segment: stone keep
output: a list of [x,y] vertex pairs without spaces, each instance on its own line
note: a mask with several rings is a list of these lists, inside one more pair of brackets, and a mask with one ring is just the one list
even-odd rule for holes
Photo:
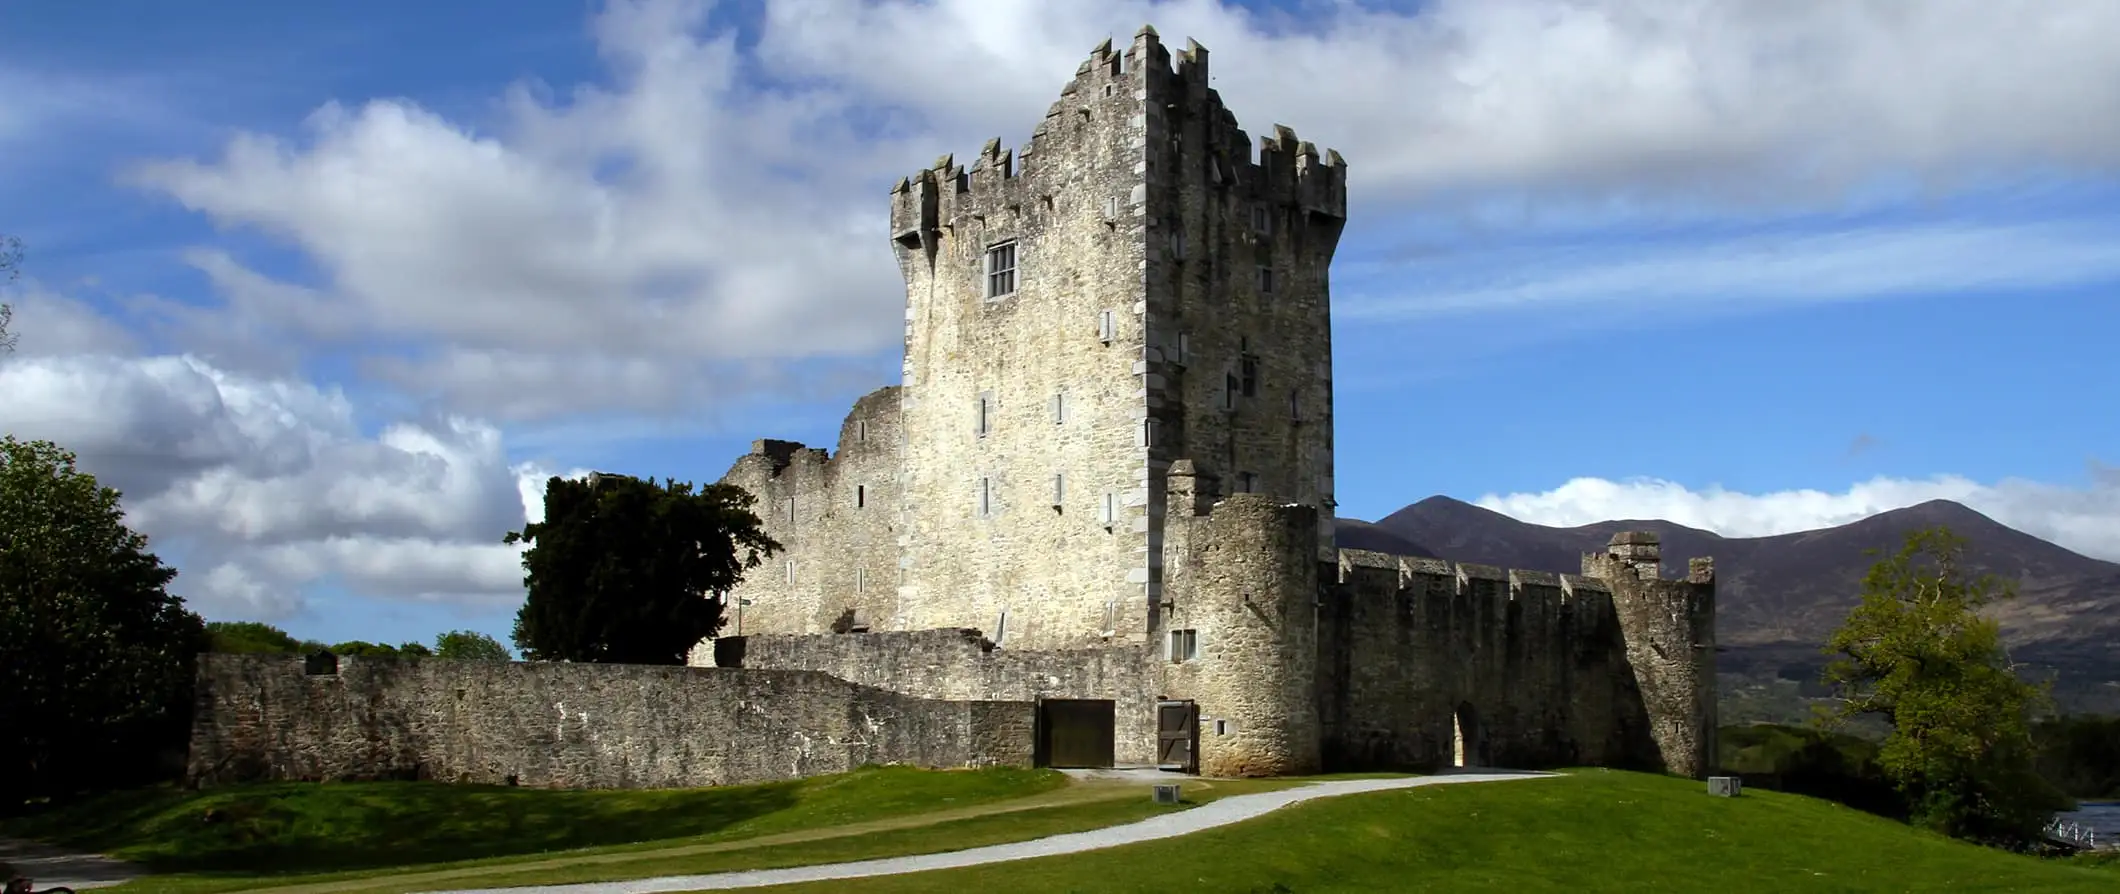
[[722,479],[754,493],[765,529],[787,548],[732,591],[727,649],[703,643],[694,664],[726,654],[751,667],[810,669],[926,698],[1111,699],[1119,763],[1151,763],[1157,699],[1194,699],[1202,716],[1201,770],[1250,775],[1435,764],[1455,752],[1522,766],[1562,763],[1657,766],[1697,775],[1713,748],[1712,569],[1701,561],[1688,581],[1659,581],[1649,534],[1584,559],[1581,578],[1337,550],[1334,544],[1329,267],[1346,220],[1346,162],[1277,126],[1254,144],[1209,84],[1208,51],[1193,42],[1175,56],[1145,26],[1124,51],[1098,45],[1018,151],[991,140],[968,165],[946,155],[890,191],[890,242],[907,286],[902,383],[863,396],[843,423],[836,452],[762,439]]

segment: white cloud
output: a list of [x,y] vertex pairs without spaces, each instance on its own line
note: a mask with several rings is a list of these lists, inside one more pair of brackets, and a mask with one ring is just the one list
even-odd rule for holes
[[2120,469],[2094,467],[2089,486],[2080,488],[2016,479],[1987,484],[1952,475],[1921,479],[1875,478],[1840,491],[1794,490],[1749,495],[1712,486],[1697,491],[1673,482],[1650,479],[1621,482],[1580,477],[1543,493],[1488,494],[1475,501],[1478,505],[1530,523],[1568,527],[1615,519],[1660,519],[1733,537],[1773,536],[1846,524],[1878,513],[1939,499],[1959,502],[2003,524],[2094,558],[2120,562]]
[[462,419],[388,425],[373,438],[364,434],[345,395],[302,383],[233,375],[192,357],[127,358],[86,354],[66,357],[17,357],[0,364],[0,428],[22,437],[51,439],[77,452],[84,468],[123,492],[130,522],[152,538],[156,548],[180,555],[185,573],[173,587],[211,617],[285,618],[303,608],[305,588],[330,581],[360,595],[498,605],[520,599],[519,550],[499,540],[526,520],[526,482],[545,477],[535,466],[509,464],[497,429]]
[[[2120,280],[2120,254],[2111,249],[2120,232],[2102,220],[1998,224],[1944,223],[1813,232],[1753,234],[1719,241],[1645,242],[1474,255],[1463,259],[1424,259],[1393,279],[1397,294],[1336,301],[1335,313],[1350,319],[1408,319],[1457,314],[1615,304],[1707,310],[1738,305],[1808,304],[1909,296],[2048,289]],[[1497,281],[1495,269],[1509,269],[1508,279]]]
[[[898,339],[899,286],[883,234],[884,186],[944,151],[970,152],[989,134],[1020,142],[1095,41],[1152,20],[1173,45],[1195,35],[1214,51],[1217,86],[1255,134],[1282,120],[1349,155],[1357,200],[1382,211],[1415,197],[1432,209],[1442,194],[1534,194],[1581,201],[1833,203],[1870,177],[1912,174],[1945,185],[2038,168],[2111,175],[2120,155],[2120,5],[2090,0],[1938,0],[1914,4],[1444,0],[1410,13],[1325,3],[1276,19],[1206,0],[1045,3],[1026,0],[769,0],[756,47],[705,30],[706,2],[619,1],[594,20],[593,39],[611,74],[608,85],[513,88],[486,121],[450,120],[405,99],[322,105],[297,140],[242,132],[216,158],[148,163],[134,178],[225,225],[263,231],[303,251],[323,274],[312,290],[272,282],[226,254],[197,254],[244,324],[224,330],[367,346],[368,372],[451,407],[501,419],[546,419],[584,409],[684,414],[787,379],[744,366],[886,351]],[[1548,291],[1574,295],[1597,284],[1580,279]],[[1656,270],[1606,271],[1630,282]]]

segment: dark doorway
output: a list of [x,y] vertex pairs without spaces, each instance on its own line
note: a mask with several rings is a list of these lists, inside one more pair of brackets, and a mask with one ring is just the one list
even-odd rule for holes
[[1059,768],[1108,768],[1114,765],[1115,741],[1115,706],[1112,700],[1043,699],[1038,702],[1035,762],[1040,766]]
[[1195,701],[1160,701],[1157,706],[1158,731],[1157,763],[1159,769],[1190,774],[1198,773],[1198,739],[1199,733],[1198,710]]
[[1460,768],[1485,766],[1488,762],[1485,745],[1476,710],[1468,703],[1461,703],[1453,715],[1453,741],[1451,766]]

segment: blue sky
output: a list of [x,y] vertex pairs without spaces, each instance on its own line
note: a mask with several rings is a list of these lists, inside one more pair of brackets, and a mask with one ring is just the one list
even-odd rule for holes
[[63,441],[126,493],[135,521],[183,572],[176,589],[212,619],[269,619],[307,637],[401,641],[464,625],[505,636],[520,576],[498,536],[524,519],[526,482],[589,468],[710,481],[761,435],[827,444],[852,398],[894,379],[901,296],[883,232],[888,184],[945,152],[970,155],[988,136],[1019,144],[1091,46],[1153,21],[1170,44],[1195,36],[1212,50],[1218,87],[1254,135],[1279,122],[1349,158],[1353,214],[1334,272],[1340,514],[1370,519],[1439,492],[1548,524],[1656,516],[1742,536],[1801,530],[1944,496],[2087,554],[2120,561],[2119,413],[2114,408],[2120,303],[2120,6],[2096,1],[1918,3],[1889,16],[1842,3],[1441,2],[1416,4],[767,0],[760,2],[163,3],[84,0],[0,6],[0,230],[27,243],[22,277],[6,289],[22,347],[0,362],[0,429]]

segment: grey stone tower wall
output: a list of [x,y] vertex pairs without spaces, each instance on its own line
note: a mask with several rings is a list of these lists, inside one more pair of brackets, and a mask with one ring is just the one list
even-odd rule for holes
[[1615,534],[1606,552],[1583,555],[1583,573],[1601,578],[1610,587],[1632,673],[1646,709],[1651,731],[1667,773],[1699,778],[1713,768],[1719,718],[1717,709],[1714,574],[1711,558],[1692,558],[1685,580],[1667,580],[1661,576],[1660,544],[1650,531]]
[[731,595],[726,636],[751,632],[822,633],[855,625],[883,629],[895,622],[899,568],[900,387],[881,388],[859,399],[843,422],[835,454],[792,441],[762,440],[735,462],[721,481],[741,486],[758,499],[753,508],[765,532],[781,543],[784,550],[748,573]]
[[1211,85],[1208,51],[1192,41],[1170,68],[1167,51],[1146,31],[1152,62],[1145,73],[1147,157],[1142,178],[1148,199],[1146,273],[1149,329],[1144,357],[1149,411],[1164,433],[1149,455],[1153,472],[1182,457],[1218,479],[1222,494],[1249,491],[1319,508],[1318,559],[1332,558],[1332,413],[1329,267],[1346,219],[1346,166],[1335,151],[1324,155],[1281,125],[1254,145]]
[[[1200,714],[1200,771],[1211,776],[1269,776],[1317,772],[1320,763],[1316,668],[1319,650],[1316,604],[1319,595],[1315,551],[1316,509],[1255,494],[1233,494],[1204,510],[1196,504],[1189,464],[1180,462],[1170,478],[1170,535],[1172,548],[1165,629],[1159,637],[1165,696],[1197,701]],[[1173,652],[1172,634],[1189,632],[1196,651],[1189,656]]]
[[[977,627],[1006,648],[1065,648],[1145,641],[1148,571],[1153,562],[1143,385],[1143,232],[1146,213],[1140,183],[1145,155],[1141,58],[1149,45],[1139,41],[1122,56],[1103,45],[1083,64],[1019,155],[991,141],[967,170],[948,157],[904,182],[893,193],[892,234],[907,287],[903,585],[898,623],[906,628]],[[986,295],[986,252],[1007,239],[1017,244],[1015,293],[995,301]],[[978,428],[981,400],[987,403],[987,428]],[[1064,494],[1054,501],[1058,476],[1064,476]]]

